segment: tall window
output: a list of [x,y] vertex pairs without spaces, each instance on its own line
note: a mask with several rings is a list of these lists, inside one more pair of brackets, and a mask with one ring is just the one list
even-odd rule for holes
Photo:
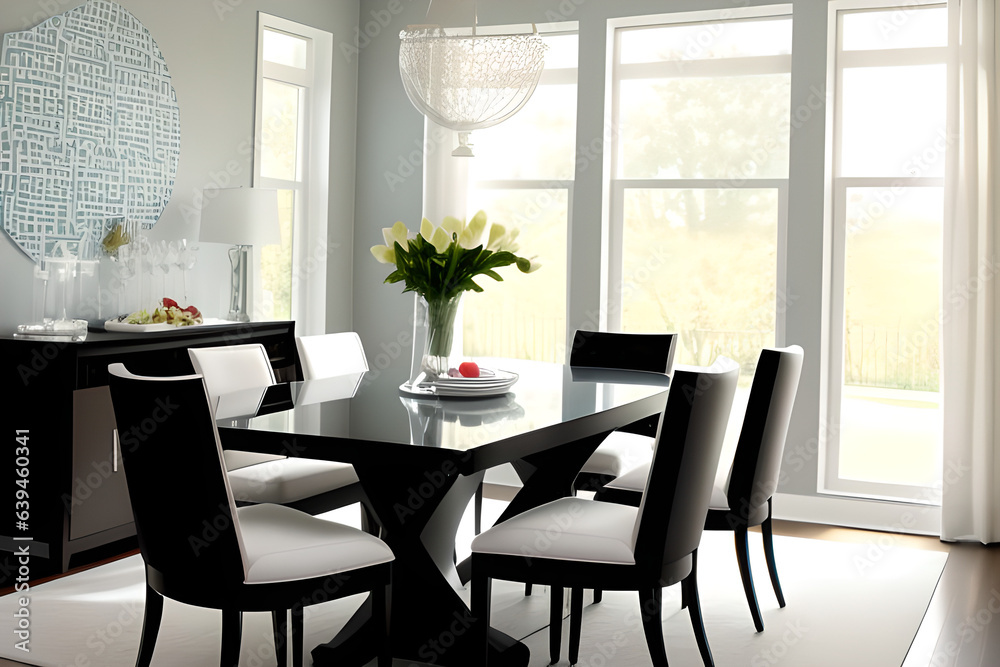
[[748,11],[706,12],[635,19],[616,23],[614,31],[611,124],[613,128],[610,189],[609,326],[626,331],[677,331],[680,337],[676,360],[681,363],[709,364],[719,353],[738,359],[747,371],[752,371],[761,347],[775,344],[783,252],[788,168],[791,20],[787,6]]
[[265,14],[259,14],[255,159],[255,186],[278,190],[281,244],[262,248],[260,254],[261,288],[255,296],[255,306],[260,318],[297,319],[303,332],[324,326],[322,295],[325,287],[325,272],[315,270],[322,262],[306,263],[309,258],[325,259],[327,170],[330,105],[329,70],[332,54],[332,36],[328,33]]
[[947,66],[947,11],[943,5],[908,5],[904,10],[854,2],[833,5],[831,19],[836,31],[831,51],[835,84],[833,125],[831,326],[828,423],[840,425],[828,432],[821,491],[939,503],[941,471],[940,355],[938,341],[942,255],[944,169],[948,139],[945,133]]
[[520,229],[519,254],[530,257],[536,255],[543,266],[539,271],[526,276],[512,267],[503,272],[503,283],[495,284],[487,278],[483,284],[485,291],[464,300],[464,350],[466,355],[487,355],[563,362],[567,300],[567,252],[575,162],[578,37],[574,34],[546,34],[545,70],[531,99],[516,115],[501,124],[472,134],[476,157],[469,161],[469,216],[481,209],[488,213],[488,219]]

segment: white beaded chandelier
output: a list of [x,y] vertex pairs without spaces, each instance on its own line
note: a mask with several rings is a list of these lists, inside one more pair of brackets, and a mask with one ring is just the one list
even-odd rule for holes
[[536,88],[544,65],[545,45],[536,30],[522,34],[478,34],[476,25],[471,28],[444,28],[438,25],[415,25],[400,32],[399,67],[404,88],[411,102],[418,110],[436,123],[459,133],[459,146],[452,154],[458,156],[472,156],[467,137],[471,131],[496,125],[510,117],[524,106]]

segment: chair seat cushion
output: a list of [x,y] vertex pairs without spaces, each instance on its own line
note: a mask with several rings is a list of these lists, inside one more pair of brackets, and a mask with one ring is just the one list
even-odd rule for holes
[[598,447],[582,467],[581,472],[595,474],[601,474],[616,477],[636,466],[651,459],[654,441],[651,437],[620,431],[615,431],[610,434]]
[[238,508],[237,514],[246,554],[246,584],[259,584],[298,580],[338,573],[392,561],[394,557],[388,546],[379,539],[361,531],[338,523],[321,519],[281,505],[262,504]]
[[473,553],[483,553],[615,564],[635,564],[632,537],[637,515],[637,508],[571,497],[557,500],[526,511],[499,524],[477,536],[472,543]]
[[234,450],[223,450],[223,456],[226,470],[230,471],[252,465],[269,461],[278,460],[286,458],[286,456]]
[[294,457],[288,457],[248,466],[230,471],[228,475],[234,498],[238,501],[285,504],[314,496],[358,482],[358,477],[352,465],[345,463],[314,460]]
[[[644,491],[649,473],[650,463],[646,463],[635,468],[606,484],[604,488],[640,493]],[[713,486],[710,501],[710,509],[717,510],[729,510],[724,479],[717,479]]]

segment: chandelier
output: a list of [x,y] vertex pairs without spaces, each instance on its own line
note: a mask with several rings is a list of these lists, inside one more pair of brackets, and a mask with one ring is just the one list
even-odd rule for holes
[[445,29],[438,25],[416,25],[401,31],[399,63],[403,85],[409,99],[418,110],[436,123],[459,133],[459,145],[452,154],[458,156],[473,156],[467,137],[471,131],[493,126],[509,118],[524,106],[535,90],[544,66],[544,53],[547,47],[533,27],[533,33],[517,34],[478,34],[477,28]]

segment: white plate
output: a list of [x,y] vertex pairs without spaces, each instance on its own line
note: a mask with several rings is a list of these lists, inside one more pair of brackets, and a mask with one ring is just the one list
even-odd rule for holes
[[206,319],[200,324],[177,326],[168,323],[142,324],[130,324],[113,320],[106,321],[104,325],[105,330],[111,332],[157,332],[166,331],[211,325],[229,324],[234,323],[227,320],[217,319]]
[[469,387],[504,384],[517,379],[517,374],[508,371],[489,369],[480,369],[481,373],[479,377],[472,378],[468,377],[454,377],[452,376],[440,377],[433,383],[439,386]]
[[518,379],[518,374],[505,371],[496,371],[496,377],[490,379],[489,383],[475,382],[468,382],[469,378],[453,378],[412,386],[408,382],[399,386],[400,390],[408,395],[424,397],[481,397],[505,394]]

